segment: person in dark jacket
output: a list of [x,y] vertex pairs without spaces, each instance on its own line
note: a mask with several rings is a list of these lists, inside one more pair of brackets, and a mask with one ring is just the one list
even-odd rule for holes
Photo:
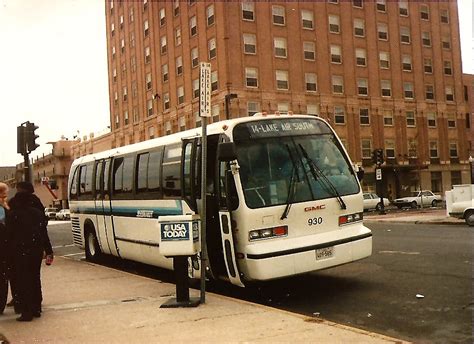
[[6,224],[6,214],[9,208],[7,202],[8,186],[4,183],[0,183],[0,314],[3,314],[6,305],[8,293],[9,266],[8,245],[8,236]]
[[52,248],[47,231],[47,218],[44,212],[44,207],[38,197],[33,194],[34,190],[32,184],[28,182],[21,182],[17,184],[17,193],[9,202],[10,210],[7,217],[7,226],[11,234],[11,249],[13,257],[13,272],[15,288],[15,292],[21,316],[16,320],[21,321],[30,321],[35,317],[41,317],[41,307],[42,297],[40,273],[42,259],[44,254],[46,253],[47,262],[51,263],[53,258],[53,253]]

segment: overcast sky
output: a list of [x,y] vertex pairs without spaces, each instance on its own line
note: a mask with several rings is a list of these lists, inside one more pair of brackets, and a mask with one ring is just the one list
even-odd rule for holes
[[[109,111],[108,96],[104,0],[0,0],[0,38],[1,42],[0,65],[0,166],[11,166],[23,161],[22,156],[16,153],[16,127],[28,120],[39,126],[38,130],[40,147],[30,157],[51,153],[51,146],[45,142],[56,141],[63,135],[70,139],[79,132],[80,137],[93,132],[103,132],[109,124]],[[473,44],[474,30],[472,22],[474,15],[473,0],[459,0],[461,36],[464,72],[474,73],[474,59]]]

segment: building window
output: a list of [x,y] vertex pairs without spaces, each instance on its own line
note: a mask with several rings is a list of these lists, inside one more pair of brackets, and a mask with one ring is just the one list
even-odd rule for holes
[[151,90],[152,88],[152,77],[151,73],[147,73],[146,76],[146,88],[147,90]]
[[454,113],[450,113],[449,115],[448,113],[447,124],[448,128],[456,128],[456,120],[455,115]]
[[212,122],[215,123],[219,121],[220,117],[220,110],[219,105],[213,105],[211,109]]
[[161,8],[159,12],[160,23],[160,27],[161,26],[165,25],[166,21],[165,8]]
[[181,30],[178,26],[178,28],[176,28],[175,33],[175,45],[177,46],[181,45]]
[[132,56],[131,59],[131,69],[134,74],[136,71],[136,60],[135,56]]
[[183,72],[183,67],[182,56],[178,56],[176,59],[176,75],[178,76],[182,74]]
[[444,61],[443,66],[444,64],[444,74],[447,75],[452,75],[452,66],[451,61]]
[[276,57],[286,58],[287,56],[287,42],[285,38],[281,38],[277,37],[275,38],[274,39],[274,52]]
[[382,12],[386,12],[386,0],[376,0],[376,7],[377,11]]
[[442,176],[441,172],[431,172],[431,191],[434,192],[441,192],[442,188]]
[[358,95],[361,96],[367,96],[368,94],[368,79],[364,78],[358,78],[357,81],[357,85]]
[[125,52],[125,41],[122,37],[121,42],[121,53],[124,54]]
[[201,127],[201,119],[200,115],[199,110],[198,110],[194,112],[195,123],[195,127],[197,128]]
[[148,20],[145,20],[144,23],[144,35],[146,38],[149,34],[149,24]]
[[214,6],[215,5],[212,5],[208,6],[206,11],[207,15],[207,26],[209,26],[213,25],[215,21]]
[[340,76],[333,75],[332,78],[332,89],[334,94],[342,94],[344,93],[343,78],[344,77]]
[[112,46],[112,59],[116,58],[115,57],[116,51],[115,46]]
[[254,3],[252,2],[242,2],[242,19],[245,20],[250,21],[254,21]]
[[383,116],[384,126],[393,126],[393,111],[391,110],[383,110]]
[[120,126],[120,121],[118,113],[116,116],[115,114],[115,127],[117,130]]
[[148,99],[147,102],[147,116],[149,117],[153,115],[153,101],[152,99]]
[[192,68],[198,67],[199,63],[198,48],[196,47],[192,49],[191,50],[191,56]]
[[446,101],[454,101],[454,88],[451,86],[446,86],[445,89]]
[[406,123],[407,127],[415,127],[416,125],[416,121],[415,112],[413,111],[406,111]]
[[277,89],[280,90],[288,90],[289,86],[288,85],[288,71],[276,70],[276,77]]
[[363,8],[363,0],[352,0],[352,3],[353,7],[359,8]]
[[315,73],[305,73],[305,79],[306,91],[312,92],[316,92],[317,90],[317,77]]
[[391,81],[389,80],[381,80],[381,89],[382,97],[391,97]]
[[417,140],[415,139],[409,139],[407,143],[408,147],[408,157],[411,158],[416,158],[417,156]]
[[183,104],[184,102],[184,88],[185,87],[181,86],[179,88],[178,86],[177,93],[177,99],[178,105]]
[[184,117],[180,117],[179,120],[180,131],[185,131],[186,129],[186,118],[183,116]]
[[288,113],[290,108],[289,109],[289,104],[287,103],[278,103],[277,106],[277,111],[281,113],[287,114]]
[[423,46],[430,47],[431,45],[431,36],[430,32],[422,32],[422,42]]
[[399,0],[398,5],[399,3],[399,14],[402,16],[408,16],[409,12],[408,11],[408,1],[403,0]]
[[319,106],[316,104],[307,104],[306,109],[306,114],[308,115],[315,116],[319,116]]
[[438,142],[436,141],[429,141],[429,150],[430,158],[438,158]]
[[163,96],[163,106],[164,110],[168,110],[170,107],[170,102],[169,93],[165,93]]
[[424,63],[424,72],[428,74],[431,74],[433,70],[432,67],[432,59],[430,58],[425,58],[423,59]]
[[190,32],[190,36],[192,37],[196,35],[197,35],[197,25],[196,16],[194,16],[190,18],[189,22]]
[[130,45],[131,47],[135,47],[135,34],[134,32],[130,32]]
[[216,42],[215,38],[211,38],[208,42],[208,45],[209,59],[212,59],[216,57]]
[[123,89],[123,93],[122,98],[124,102],[126,102],[128,97],[128,93],[127,86],[124,86]]
[[432,85],[425,85],[425,99],[428,100],[434,100],[434,86]]
[[113,82],[116,82],[117,80],[117,72],[116,68],[113,68]]
[[273,24],[278,25],[285,25],[285,8],[281,6],[272,6],[272,12]]
[[379,52],[379,56],[380,66],[382,69],[388,69],[390,66],[390,56],[388,52]]
[[334,109],[334,122],[337,124],[345,124],[345,114],[344,107],[340,106],[335,106]]
[[363,19],[359,19],[357,18],[355,19],[354,20],[354,35],[358,37],[364,37],[365,35],[365,22]]
[[407,43],[408,45],[411,41],[410,33],[410,29],[407,27],[400,27],[400,39],[402,43]]
[[247,54],[256,54],[256,35],[254,34],[243,34],[244,49],[244,53]]
[[388,28],[387,24],[383,23],[378,23],[377,26],[378,39],[381,40],[388,40]]
[[114,36],[115,31],[115,27],[114,23],[111,23],[111,35]]
[[441,23],[449,23],[449,13],[447,9],[441,9],[440,12],[440,17]]
[[403,55],[402,58],[402,67],[403,71],[412,71],[412,59],[410,55]]
[[339,0],[327,0],[328,3],[337,4],[339,3]]
[[128,110],[125,110],[124,113],[124,125],[128,125],[129,123],[129,117]]
[[166,121],[168,122],[165,122],[165,133],[166,135],[170,135],[172,133],[171,128],[172,130],[170,121]]
[[173,9],[173,13],[175,17],[179,15],[180,11],[180,1],[178,0],[174,0]]
[[342,63],[341,48],[339,45],[332,45],[330,46],[331,58],[331,62],[334,63]]
[[138,110],[135,106],[133,109],[133,119],[134,123],[138,123],[140,119],[140,114],[139,116]]
[[405,82],[404,84],[403,82],[404,95],[405,99],[413,99],[414,97],[414,93],[413,84],[410,82]]
[[366,50],[361,48],[357,48],[355,52],[356,58],[356,65],[359,66],[364,66],[364,68],[367,64]]
[[200,94],[200,84],[199,79],[196,79],[192,81],[193,94],[193,98],[198,98]]
[[161,54],[165,54],[167,51],[167,40],[166,36],[162,36],[160,39],[160,50]]
[[151,61],[151,54],[150,47],[146,47],[145,50],[145,63],[150,63]]
[[427,117],[428,127],[431,128],[436,128],[437,122],[436,115],[437,114],[433,112],[429,112],[427,113]]
[[451,47],[451,41],[449,36],[446,35],[442,37],[442,48],[445,49],[450,49]]
[[304,58],[305,60],[309,60],[314,61],[315,59],[315,43],[313,42],[303,42]]
[[249,87],[258,87],[258,69],[256,68],[245,68],[246,86]]
[[260,111],[260,103],[255,101],[248,101],[247,106],[247,114],[248,116],[252,116],[258,112]]
[[385,140],[384,144],[385,146],[385,155],[387,159],[394,159],[395,157],[395,141],[390,139],[389,140]]
[[168,64],[164,64],[162,67],[162,78],[163,82],[167,82],[169,79],[169,73]]
[[372,153],[372,148],[371,139],[362,139],[361,142],[361,148],[362,158],[365,159],[371,159]]
[[420,18],[423,20],[429,20],[429,6],[425,4],[420,4]]
[[212,71],[211,74],[211,91],[216,91],[218,88],[218,72],[216,71]]
[[369,109],[365,108],[361,108],[360,110],[359,108],[359,120],[361,125],[369,125],[370,123]]
[[329,21],[329,31],[332,33],[340,33],[340,19],[338,15],[329,15],[328,19]]
[[132,23],[134,22],[134,11],[133,7],[130,7],[129,16],[129,22]]
[[462,184],[461,171],[451,171],[451,185],[458,185]]
[[303,10],[301,11],[302,27],[305,29],[313,29],[314,27],[314,15],[312,11],[307,10]]
[[132,98],[137,98],[138,94],[138,89],[136,81],[132,81]]

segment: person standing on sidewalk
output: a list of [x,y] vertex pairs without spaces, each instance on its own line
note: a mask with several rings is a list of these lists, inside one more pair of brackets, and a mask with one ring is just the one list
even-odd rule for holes
[[6,224],[6,214],[9,208],[7,202],[8,186],[4,183],[0,182],[0,315],[3,314],[6,305],[8,293],[9,264],[8,247],[8,236]]
[[46,264],[51,264],[53,257],[52,247],[47,232],[47,219],[44,212],[44,207],[38,197],[34,195],[34,189],[32,184],[28,182],[21,182],[17,184],[17,193],[9,202],[10,209],[7,219],[7,225],[12,236],[13,267],[14,273],[16,293],[18,296],[19,309],[22,315],[16,320],[21,321],[30,321],[35,317],[41,317],[41,307],[42,297],[40,273],[41,265],[44,253],[46,253]]

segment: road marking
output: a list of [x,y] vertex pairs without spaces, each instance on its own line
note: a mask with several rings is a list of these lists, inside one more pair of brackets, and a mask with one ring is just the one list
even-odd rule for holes
[[62,255],[62,257],[66,257],[80,255],[84,255],[84,252],[79,252],[81,253],[77,253]]
[[380,251],[377,253],[382,254],[396,254],[413,255],[418,255],[421,253],[419,252],[412,252],[396,251]]
[[69,245],[63,245],[55,246],[51,247],[54,249],[61,248],[69,247],[73,247],[76,245],[72,244],[67,244]]

